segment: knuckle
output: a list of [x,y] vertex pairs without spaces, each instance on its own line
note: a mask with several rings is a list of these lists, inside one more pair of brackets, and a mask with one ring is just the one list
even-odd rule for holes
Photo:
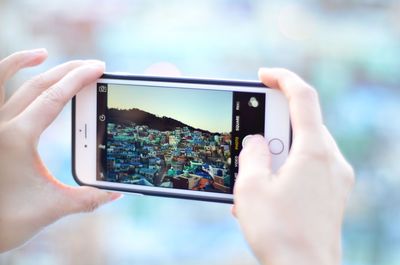
[[38,75],[29,80],[28,80],[26,84],[34,89],[41,90],[47,87],[47,82],[46,78],[43,73],[42,73]]
[[279,68],[275,68],[275,69],[279,75],[283,77],[285,79],[286,79],[293,76],[295,74],[289,70],[285,68],[283,68],[277,67]]
[[56,85],[42,92],[40,96],[43,101],[47,104],[51,106],[58,107],[56,106],[64,105],[63,94],[62,89]]
[[317,101],[318,99],[318,94],[316,90],[312,87],[306,84],[303,85],[298,87],[299,88],[295,90],[295,96],[298,98],[308,101]]
[[293,72],[285,68],[276,68],[277,73],[282,82],[292,82],[293,80],[297,80],[299,77]]
[[323,141],[316,141],[315,144],[309,145],[308,148],[307,152],[303,154],[308,156],[310,160],[315,161],[325,161],[329,160],[332,156],[332,151],[330,146],[327,142]]
[[277,70],[278,77],[282,83],[287,83],[294,79],[294,73],[284,68],[279,68],[275,69]]
[[[257,193],[264,194],[268,191],[266,183],[268,179],[268,175],[266,173],[259,170],[255,170],[251,172],[240,172],[235,183],[234,188],[234,193],[236,197],[241,198],[252,196],[256,195]],[[261,193],[257,192],[261,190]]]
[[265,163],[259,163],[255,162],[257,163],[245,164],[239,165],[239,169],[237,177],[235,183],[234,188],[238,190],[236,191],[240,193],[254,192],[254,190],[259,188],[263,186],[272,176],[268,167]]
[[244,178],[248,178],[250,176],[246,176],[240,173],[239,172],[237,179],[237,180],[234,186],[234,193],[239,196],[242,196],[252,192],[254,192],[255,187],[254,186],[254,182],[248,181],[244,181]]
[[74,60],[67,62],[65,65],[69,71],[71,71],[76,68],[83,65],[84,63],[84,61],[82,60]]

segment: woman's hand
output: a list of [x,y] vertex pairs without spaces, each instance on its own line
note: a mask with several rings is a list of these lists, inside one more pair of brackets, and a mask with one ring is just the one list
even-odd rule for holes
[[54,120],[71,98],[86,85],[93,82],[104,73],[104,63],[97,61],[71,61],[49,70],[33,78],[25,83],[5,102],[4,87],[8,79],[23,68],[38,65],[46,59],[48,53],[43,49],[18,52],[0,61],[0,224],[0,253],[21,245],[45,227],[64,216],[74,213],[92,211],[100,205],[119,198],[120,194],[103,191],[89,187],[72,187],[62,184],[49,172],[38,154],[37,145],[41,134]]
[[251,247],[258,258],[264,264],[272,265],[333,264],[341,264],[341,227],[347,199],[354,182],[354,174],[352,168],[345,160],[332,137],[323,123],[319,103],[317,92],[300,78],[293,73],[283,69],[261,69],[258,74],[262,82],[267,86],[280,89],[288,98],[293,131],[293,141],[289,156],[284,164],[276,173],[272,172],[270,164],[271,156],[265,139],[261,136],[252,136],[245,144],[239,158],[239,174],[235,184],[234,195],[235,204],[233,210]]

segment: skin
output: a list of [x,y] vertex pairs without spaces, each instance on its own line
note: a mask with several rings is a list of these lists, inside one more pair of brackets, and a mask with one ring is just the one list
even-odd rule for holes
[[51,69],[33,78],[25,83],[6,101],[4,94],[4,84],[22,68],[35,66],[43,62],[47,57],[47,51],[43,49],[18,52],[0,61],[0,177],[0,253],[21,245],[31,238],[41,230],[64,216],[75,213],[92,211],[100,205],[119,198],[120,194],[103,191],[89,187],[70,187],[58,181],[44,165],[37,151],[38,142],[41,134],[54,120],[61,111],[66,103],[83,87],[99,78],[104,71],[104,63],[97,61],[71,61]]
[[245,144],[239,158],[239,172],[234,191],[234,203],[233,211],[252,250],[262,264],[275,265],[295,264],[299,265],[306,264],[330,265],[341,263],[341,227],[346,203],[351,189],[354,184],[354,175],[352,167],[347,163],[327,129],[323,124],[317,92],[297,75],[287,70],[281,69],[260,69],[259,78],[267,86],[279,89],[288,97],[293,133],[292,147],[288,158],[282,167],[275,173],[271,171],[271,156],[265,139],[259,135],[251,136]]

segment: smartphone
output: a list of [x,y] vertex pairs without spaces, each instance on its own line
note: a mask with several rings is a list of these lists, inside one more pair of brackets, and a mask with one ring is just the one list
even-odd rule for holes
[[242,81],[144,76],[113,74],[104,74],[98,81],[84,88],[74,97],[72,107],[72,167],[73,175],[78,184],[129,193],[230,203],[233,203],[233,190],[238,172],[239,154],[242,148],[242,143],[246,136],[257,134],[264,135],[272,155],[272,169],[277,170],[288,156],[291,142],[291,128],[287,100],[279,90],[269,88],[257,81]]

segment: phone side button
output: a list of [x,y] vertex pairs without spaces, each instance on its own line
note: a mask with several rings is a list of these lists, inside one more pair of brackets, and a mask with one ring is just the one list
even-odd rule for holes
[[274,138],[269,141],[269,148],[271,153],[275,155],[278,155],[282,153],[284,149],[284,145],[282,141],[281,140],[277,138]]

